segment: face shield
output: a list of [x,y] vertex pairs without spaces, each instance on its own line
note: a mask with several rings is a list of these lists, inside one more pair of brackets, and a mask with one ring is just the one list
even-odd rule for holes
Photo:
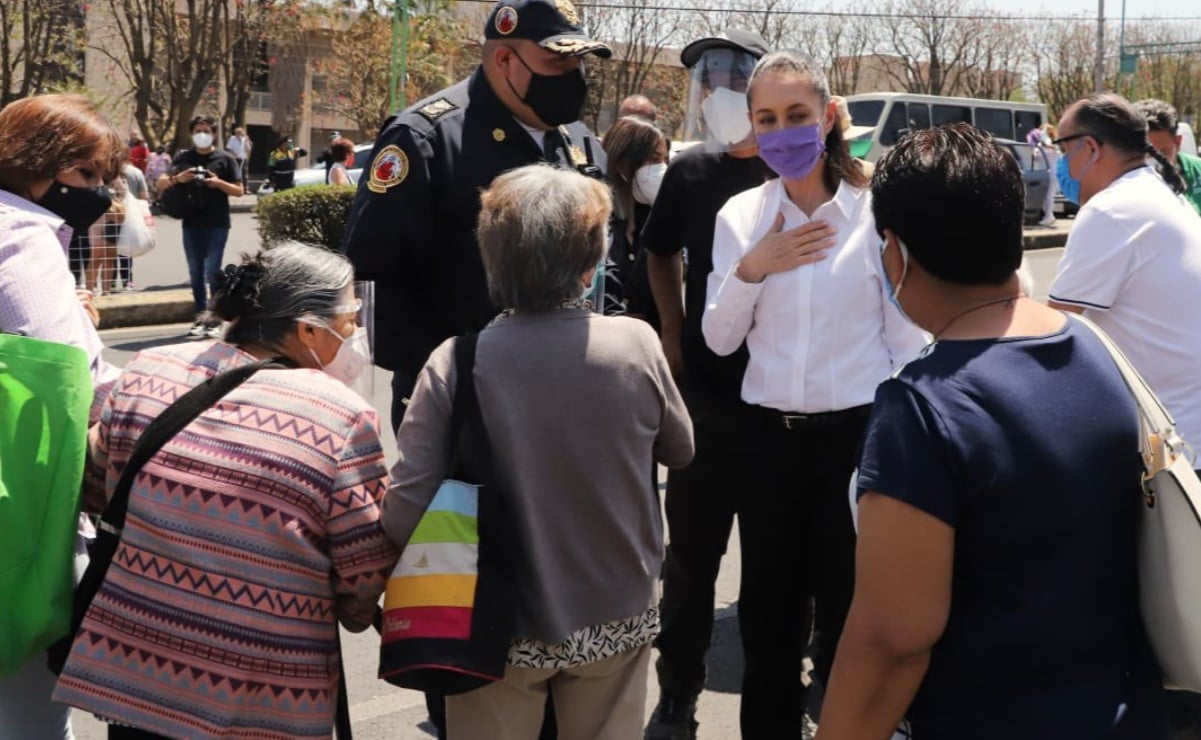
[[707,150],[721,152],[746,148],[753,144],[753,135],[746,98],[747,83],[757,61],[750,53],[732,48],[713,48],[705,51],[691,69],[691,78],[684,124],[684,141],[703,141]]
[[375,384],[374,361],[375,329],[374,322],[375,309],[373,281],[356,281],[353,283],[355,300],[359,307],[356,318],[356,322],[358,327],[366,330],[367,344],[370,355],[371,362],[356,380],[352,387],[362,396],[369,401],[374,401]]

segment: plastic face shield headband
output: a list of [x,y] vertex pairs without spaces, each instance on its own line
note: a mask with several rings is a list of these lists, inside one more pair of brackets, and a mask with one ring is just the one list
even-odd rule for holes
[[688,101],[684,124],[684,141],[703,141],[708,149],[725,152],[732,144],[739,144],[751,133],[744,92],[757,60],[749,54],[735,49],[719,48],[706,51],[692,68]]

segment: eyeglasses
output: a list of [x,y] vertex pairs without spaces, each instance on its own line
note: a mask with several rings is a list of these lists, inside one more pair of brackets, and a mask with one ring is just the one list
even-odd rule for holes
[[1067,150],[1066,143],[1085,137],[1091,136],[1095,139],[1096,138],[1093,134],[1086,132],[1082,132],[1055,139],[1051,143],[1056,146],[1062,154],[1066,154]]

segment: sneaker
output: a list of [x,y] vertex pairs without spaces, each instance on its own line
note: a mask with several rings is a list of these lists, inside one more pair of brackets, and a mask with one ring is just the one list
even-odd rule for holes
[[644,740],[695,740],[698,726],[695,716],[696,710],[696,697],[684,700],[663,695],[657,704],[644,733]]
[[204,335],[209,338],[217,339],[221,339],[224,337],[225,329],[224,324],[218,323],[206,327],[204,331]]
[[200,321],[196,321],[187,332],[187,337],[195,339],[203,338],[206,334],[206,327],[204,323]]

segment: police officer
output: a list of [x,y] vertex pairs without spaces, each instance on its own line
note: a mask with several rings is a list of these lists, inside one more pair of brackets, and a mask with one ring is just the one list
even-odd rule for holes
[[[702,140],[671,161],[642,233],[652,291],[660,315],[663,347],[693,419],[697,454],[688,468],[668,472],[666,511],[670,542],[665,563],[657,669],[661,696],[645,734],[646,740],[692,740],[696,735],[695,706],[706,679],[705,656],[711,640],[716,579],[730,533],[747,466],[758,464],[745,448],[745,426],[738,422],[745,410],[739,394],[748,359],[744,348],[728,358],[715,355],[706,345],[701,331],[717,213],[731,196],[763,184],[772,174],[759,157],[745,96],[748,80],[757,60],[768,52],[767,42],[754,34],[733,29],[691,43],[681,51],[681,61],[692,73],[684,140]],[[687,274],[683,276],[681,253],[686,250]]]
[[408,397],[430,352],[446,338],[482,328],[497,312],[489,297],[475,234],[480,192],[504,171],[544,160],[596,173],[603,150],[579,119],[587,93],[581,57],[589,53],[608,58],[612,50],[585,34],[578,12],[569,0],[500,0],[486,22],[482,64],[468,79],[419,102],[387,123],[375,144],[369,169],[362,175],[342,246],[361,279],[376,281],[377,308],[375,357],[379,365],[393,371],[392,423],[398,428],[404,413],[403,401]]

